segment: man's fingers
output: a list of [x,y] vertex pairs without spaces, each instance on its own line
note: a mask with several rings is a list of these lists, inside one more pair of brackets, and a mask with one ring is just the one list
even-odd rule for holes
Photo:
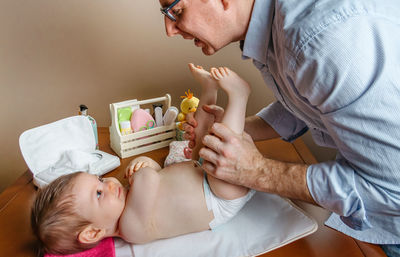
[[213,115],[214,115],[215,119],[216,122],[220,122],[222,119],[224,113],[224,109],[221,107],[217,105],[203,105],[203,109],[204,111]]
[[203,165],[205,161],[209,162],[215,166],[216,165],[218,160],[218,156],[217,153],[213,151],[213,150],[206,147],[204,147],[200,149],[199,154],[200,157],[204,159]]
[[220,154],[223,147],[223,142],[218,138],[212,135],[205,135],[202,141],[205,146],[209,148],[215,152]]
[[190,140],[188,145],[190,149],[191,148],[194,148],[195,146],[195,140]]
[[216,169],[214,165],[210,162],[206,161],[204,161],[201,167],[206,173],[211,175],[214,176],[215,174]]
[[183,137],[185,140],[189,140],[193,141],[195,138],[195,133],[186,133],[186,131],[183,135]]
[[230,128],[226,126],[221,123],[214,123],[210,129],[210,134],[213,134],[219,138],[223,141],[228,141],[229,138],[231,138],[236,135]]
[[197,128],[197,124],[198,124],[194,117],[194,112],[189,112],[191,113],[186,114],[185,119],[186,117],[186,122],[190,125],[195,128],[196,126]]
[[191,125],[189,125],[186,123],[184,123],[183,126],[183,128],[185,132],[183,135],[184,139],[189,140],[193,140],[195,138],[195,134],[194,129]]
[[190,159],[191,159],[192,153],[192,149],[188,147],[185,147],[184,150],[184,154],[185,158]]
[[187,122],[186,122],[182,124],[182,129],[187,133],[192,133],[194,131],[194,127]]

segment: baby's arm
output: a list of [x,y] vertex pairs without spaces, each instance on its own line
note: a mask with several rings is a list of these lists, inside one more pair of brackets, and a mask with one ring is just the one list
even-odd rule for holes
[[[120,233],[123,239],[131,243],[145,243],[158,238],[158,233],[156,228],[154,225],[154,212],[155,206],[158,196],[158,190],[160,182],[160,176],[156,169],[148,166],[139,169],[137,172],[133,173],[129,179],[132,184],[127,197],[124,210],[120,218],[119,227]],[[131,177],[135,177],[132,180]]]

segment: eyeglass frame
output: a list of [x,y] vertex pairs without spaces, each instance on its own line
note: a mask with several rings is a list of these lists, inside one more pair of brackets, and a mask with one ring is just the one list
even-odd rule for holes
[[180,0],[175,0],[173,3],[166,7],[162,8],[160,8],[161,13],[165,15],[167,17],[174,22],[176,22],[176,18],[169,12],[179,1],[180,3]]

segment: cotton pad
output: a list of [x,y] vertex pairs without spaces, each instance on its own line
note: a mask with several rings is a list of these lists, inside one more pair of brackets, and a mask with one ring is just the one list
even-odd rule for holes
[[137,109],[139,110],[135,110],[132,114],[131,121],[131,126],[134,132],[136,132],[149,129],[155,127],[155,122],[152,116],[144,110],[142,109]]

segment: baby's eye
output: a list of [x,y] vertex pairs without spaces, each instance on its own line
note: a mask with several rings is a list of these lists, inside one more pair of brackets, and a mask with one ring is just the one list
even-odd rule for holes
[[100,182],[104,182],[104,181],[103,177],[98,177],[98,179]]
[[97,197],[99,200],[100,196],[101,198],[102,192],[101,190],[97,190]]

